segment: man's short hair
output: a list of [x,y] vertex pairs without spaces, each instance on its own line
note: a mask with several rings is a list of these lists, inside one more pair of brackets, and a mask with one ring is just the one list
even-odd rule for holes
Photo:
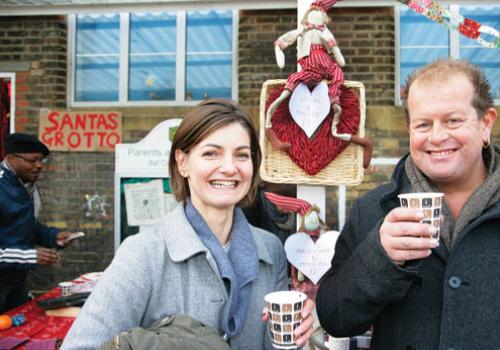
[[22,133],[13,133],[8,135],[5,141],[5,154],[20,153],[41,153],[45,156],[49,156],[50,152],[46,145],[39,141],[38,138],[33,135]]
[[412,84],[416,81],[446,81],[450,76],[463,75],[469,80],[473,87],[474,93],[472,101],[472,105],[475,109],[479,118],[483,117],[489,108],[493,107],[494,102],[491,92],[491,87],[483,72],[476,66],[465,60],[439,59],[417,70],[410,74],[403,89],[402,98],[406,113],[407,121],[409,123],[408,97]]

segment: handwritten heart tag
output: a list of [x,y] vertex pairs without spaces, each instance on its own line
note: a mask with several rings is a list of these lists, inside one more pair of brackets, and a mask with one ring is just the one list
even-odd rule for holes
[[321,277],[327,272],[331,265],[331,261],[334,255],[336,241],[340,233],[337,231],[329,231],[322,234],[315,243],[310,236],[302,232],[295,233],[287,239],[284,246],[288,261],[306,276],[316,285]]
[[295,88],[289,102],[289,109],[292,117],[296,124],[304,131],[308,138],[310,138],[328,115],[331,107],[328,95],[328,85],[323,81],[316,85],[311,94],[309,89],[305,84],[301,83]]

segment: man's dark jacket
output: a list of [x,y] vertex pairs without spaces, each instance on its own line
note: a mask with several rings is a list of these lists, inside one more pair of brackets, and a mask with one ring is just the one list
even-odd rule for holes
[[16,175],[2,163],[0,166],[0,270],[27,270],[35,268],[36,264],[36,250],[35,245],[47,247],[57,247],[56,238],[58,231],[56,228],[50,228],[37,222],[34,213],[34,200]]
[[382,248],[379,236],[380,225],[388,212],[400,204],[396,194],[412,191],[404,170],[405,157],[398,163],[391,182],[374,189],[355,202],[348,221],[337,243],[331,269],[323,278],[317,296],[317,310],[321,324],[331,335],[339,337],[360,335],[374,325],[371,349],[384,350],[481,350],[500,349],[500,203],[496,202],[468,224],[460,234],[450,254],[443,241],[432,253],[430,257],[421,260],[407,262],[402,268],[393,263]]

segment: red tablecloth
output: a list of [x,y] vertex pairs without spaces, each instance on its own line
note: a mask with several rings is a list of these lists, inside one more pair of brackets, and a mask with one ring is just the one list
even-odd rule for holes
[[22,313],[25,317],[26,321],[23,325],[11,328],[0,332],[0,339],[8,337],[17,338],[29,338],[30,342],[24,344],[24,347],[20,347],[15,349],[31,349],[37,340],[47,339],[62,340],[69,330],[75,318],[73,317],[64,317],[46,316],[44,310],[36,304],[36,301],[51,298],[55,298],[60,296],[60,291],[58,287],[45,294],[6,313],[7,315],[11,316]]

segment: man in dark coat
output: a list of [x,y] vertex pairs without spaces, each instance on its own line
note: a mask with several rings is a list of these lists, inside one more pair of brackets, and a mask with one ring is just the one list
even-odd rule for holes
[[[317,310],[321,324],[334,337],[361,335],[373,325],[372,350],[500,349],[500,300],[497,295],[500,288],[500,155],[500,149],[490,143],[491,132],[497,116],[489,86],[482,73],[475,66],[463,61],[439,60],[412,74],[407,84],[405,105],[410,142],[410,154],[403,157],[397,166],[390,183],[380,186],[356,201],[336,246],[336,251],[330,271],[323,277],[317,297]],[[437,232],[434,227],[420,222],[424,215],[421,210],[400,207],[397,194],[409,192],[443,192],[444,198],[439,241],[431,237]]]
[[70,232],[61,232],[57,229],[48,227],[38,223],[37,218],[40,207],[40,199],[36,184],[46,158],[49,154],[49,149],[34,136],[20,133],[13,133],[6,138],[5,147],[6,156],[0,165],[0,314],[27,301],[27,292],[25,286],[25,280],[29,271],[35,268],[36,264],[52,265],[58,262],[58,255],[55,249],[49,248],[61,248],[69,244]]

